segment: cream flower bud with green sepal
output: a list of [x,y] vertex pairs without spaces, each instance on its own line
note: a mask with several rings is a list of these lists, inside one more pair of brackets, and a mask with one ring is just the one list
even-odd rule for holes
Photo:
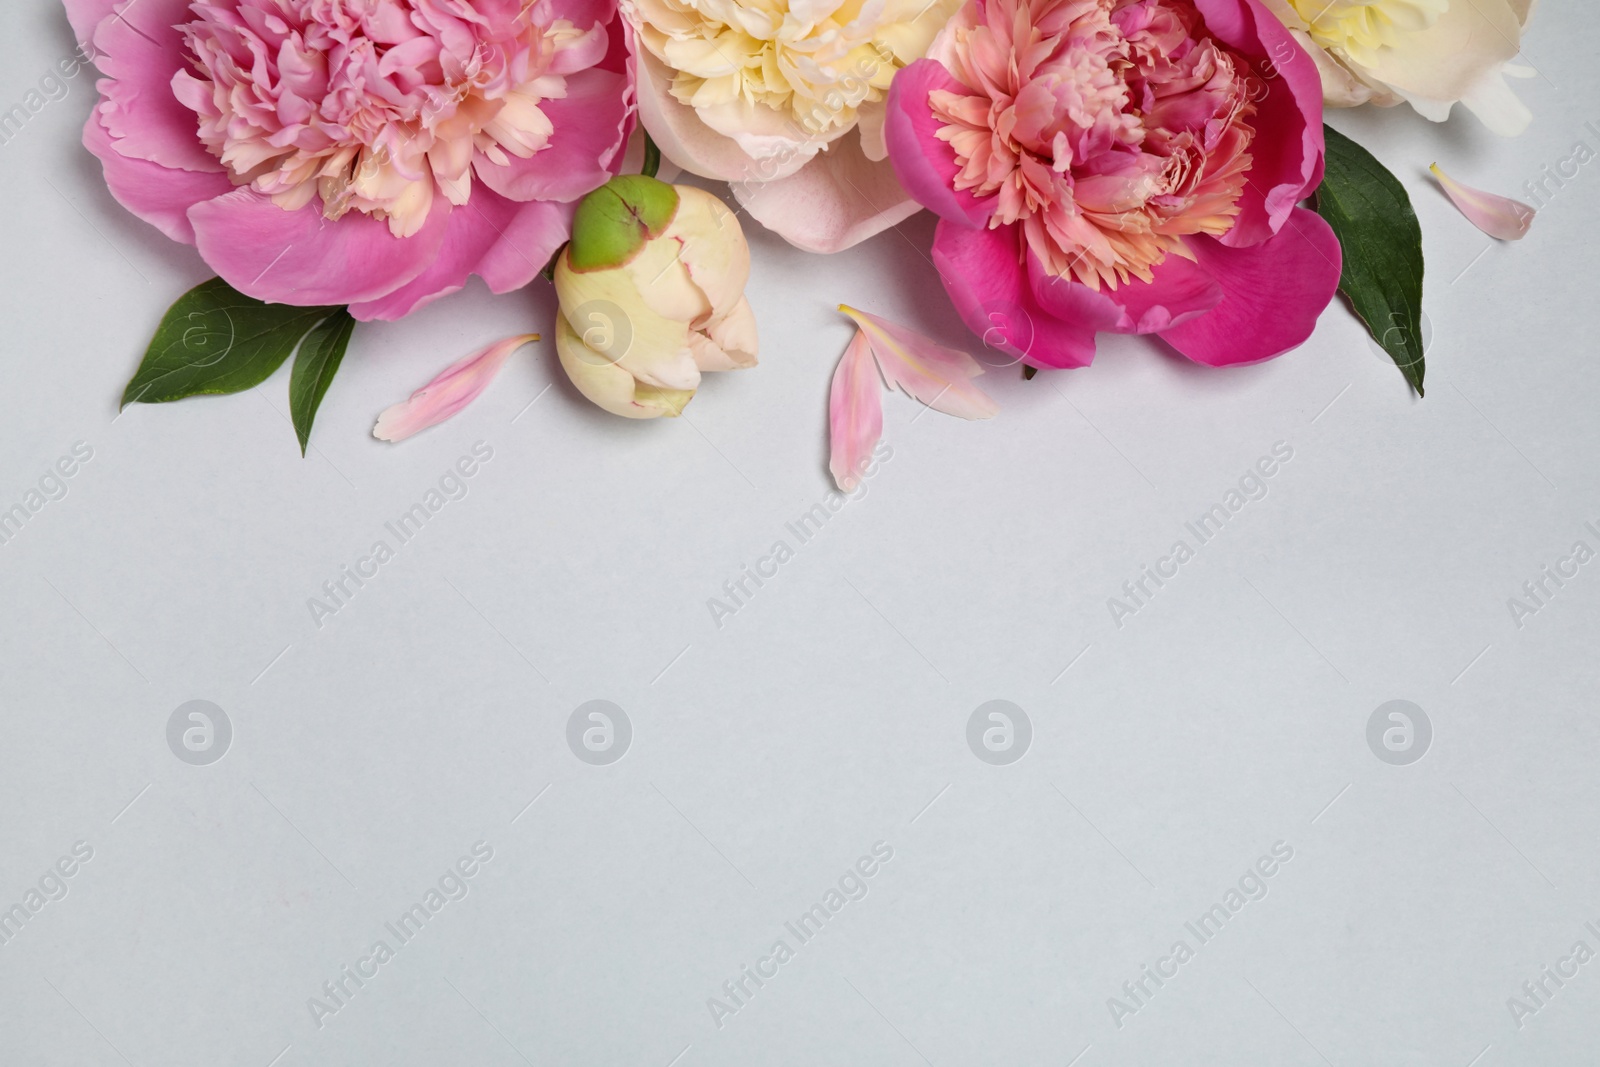
[[558,258],[554,276],[559,303],[557,346],[563,367],[584,395],[608,411],[636,419],[679,414],[697,389],[702,371],[737,369],[755,365],[758,342],[754,316],[743,294],[750,267],[749,251],[737,218],[718,198],[696,187],[671,185],[639,174],[615,178],[579,204],[571,243]]

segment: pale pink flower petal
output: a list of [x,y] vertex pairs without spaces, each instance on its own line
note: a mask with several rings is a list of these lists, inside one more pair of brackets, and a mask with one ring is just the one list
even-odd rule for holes
[[487,388],[512,352],[528,343],[539,340],[538,334],[524,334],[501,340],[453,364],[405,401],[390,407],[380,415],[373,431],[374,438],[398,442],[452,417],[468,405]]
[[840,310],[853,319],[866,337],[886,381],[935,410],[966,419],[988,419],[998,412],[998,404],[969,380],[983,373],[982,367],[966,353],[942,346],[907,328],[841,304]]
[[1461,184],[1447,175],[1436,163],[1429,167],[1451,200],[1467,219],[1489,236],[1506,241],[1520,240],[1527,232],[1536,213],[1533,208],[1521,202]]
[[830,470],[839,489],[848,493],[858,484],[872,451],[882,434],[881,382],[873,365],[870,343],[865,331],[858,329],[836,368],[830,392]]
[[857,137],[847,135],[791,176],[763,182],[733,183],[734,195],[753,218],[805,251],[828,254],[849,248],[921,211],[921,205],[903,190],[889,161],[868,160]]

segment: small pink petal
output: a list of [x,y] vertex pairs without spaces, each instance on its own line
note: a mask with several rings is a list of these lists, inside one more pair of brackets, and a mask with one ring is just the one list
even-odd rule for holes
[[912,330],[841,304],[840,309],[854,320],[868,339],[885,381],[935,410],[966,419],[988,419],[998,412],[998,404],[969,380],[983,373],[981,366],[966,353],[944,347]]
[[468,405],[487,388],[510,355],[525,344],[539,340],[538,334],[524,334],[501,340],[453,364],[406,400],[387,409],[380,415],[373,431],[374,438],[398,442],[452,417]]
[[1506,241],[1520,240],[1527,233],[1536,211],[1524,203],[1461,184],[1447,175],[1436,163],[1429,167],[1451,200],[1468,220],[1489,236]]
[[837,366],[830,392],[830,469],[839,488],[849,493],[859,482],[871,453],[882,433],[881,383],[873,366],[869,340],[863,331],[858,330]]

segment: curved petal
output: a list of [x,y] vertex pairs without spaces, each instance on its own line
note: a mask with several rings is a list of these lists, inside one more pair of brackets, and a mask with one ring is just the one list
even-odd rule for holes
[[831,383],[829,409],[830,439],[830,471],[839,489],[849,493],[860,481],[872,450],[882,435],[882,413],[881,384],[872,359],[870,345],[864,331],[858,329],[837,366]]
[[398,442],[452,417],[478,397],[492,382],[510,355],[526,344],[539,340],[538,334],[524,334],[498,341],[454,363],[404,401],[381,412],[372,435],[381,440]]
[[[678,203],[676,211],[661,236],[662,241],[678,243],[673,255],[710,305],[710,321],[719,320],[741,302],[750,273],[750,251],[737,217],[718,196],[694,186],[677,187]],[[651,277],[640,279],[642,291],[647,293],[668,280],[660,268],[651,268]]]
[[1243,247],[1259,243],[1278,233],[1292,210],[1320,184],[1323,170],[1323,90],[1316,64],[1286,27],[1258,0],[1194,0],[1211,33],[1252,62],[1255,69],[1272,73],[1264,81],[1267,88],[1251,121],[1258,131],[1250,146],[1252,162],[1234,226],[1218,239],[1227,246]]
[[97,27],[116,8],[117,0],[62,0],[66,13],[77,40],[83,47],[92,45]]
[[289,212],[253,190],[240,189],[194,206],[187,212],[202,258],[235,289],[263,301],[305,306],[359,303],[381,297],[418,277],[432,263],[441,246],[452,215],[449,203],[440,196],[421,230],[407,239],[392,236],[387,222],[355,211],[331,223],[314,203]]
[[937,411],[968,420],[991,418],[999,412],[998,404],[970,380],[983,374],[983,368],[967,353],[945,347],[906,327],[845,305],[838,308],[853,320],[866,338],[885,382]]
[[708,338],[726,358],[728,365],[715,367],[701,366],[701,370],[714,369],[745,369],[758,363],[759,333],[754,313],[746,298],[742,297],[724,317],[707,326],[704,332]]
[[83,143],[102,163],[105,180],[113,196],[130,212],[154,226],[171,239],[186,244],[195,244],[195,233],[186,213],[194,205],[232,192],[234,187],[225,174],[171,169],[142,159],[125,156],[119,152],[101,123],[98,114],[92,113],[84,126]]
[[[937,226],[932,255],[948,296],[966,325],[990,348],[1037,367],[1052,368],[1088,366],[1094,355],[1096,330],[1111,328],[1100,314],[1058,316],[1038,301],[1024,266],[1016,226],[977,230],[942,219]],[[1118,318],[1113,308],[1111,322]]]
[[[611,22],[616,13],[616,0],[537,0],[525,16],[535,25],[548,25],[558,19],[565,19],[580,28]],[[522,14],[519,8],[517,14]]]
[[897,72],[890,86],[884,123],[884,137],[895,173],[910,196],[945,220],[971,227],[982,225],[992,213],[992,206],[963,191],[955,191],[954,183],[958,169],[952,148],[936,136],[938,125],[928,104],[928,94],[935,90],[959,91],[963,88],[942,65],[931,59],[920,59]]
[[1449,198],[1467,219],[1487,235],[1505,241],[1519,240],[1528,232],[1536,211],[1524,203],[1456,182],[1435,163],[1429,167]]
[[689,345],[689,328],[686,322],[657,312],[642,294],[634,277],[624,267],[581,272],[570,269],[570,252],[563,252],[556,262],[554,284],[564,320],[577,319],[573,326],[581,331],[586,347],[595,349],[641,383],[666,390],[694,392],[702,377]]
[[715,132],[703,122],[693,109],[677,101],[670,93],[671,71],[646,51],[640,51],[636,64],[639,119],[666,158],[684,170],[702,177],[731,182],[774,180],[792,174],[807,162],[813,152],[793,152],[784,157],[754,160],[733,140]]
[[1476,115],[1488,129],[1503,136],[1515,136],[1525,132],[1532,121],[1532,112],[1517,96],[1505,79],[1506,74],[1512,72],[1509,64],[1501,64],[1485,73],[1460,99],[1461,104]]
[[1507,0],[1473,0],[1468,3],[1451,3],[1429,27],[1401,36],[1394,45],[1378,50],[1376,62],[1367,73],[1406,96],[1450,103],[1463,97],[1486,72],[1513,58],[1519,50],[1521,27],[1519,18]]
[[96,65],[105,76],[98,84],[104,99],[96,106],[104,127],[121,154],[178,169],[205,172],[223,172],[223,165],[198,141],[198,120],[195,113],[179,102],[172,89],[173,76],[186,68],[182,38],[174,27],[188,18],[187,0],[127,0],[112,16],[102,21],[95,32]]
[[397,320],[432,301],[462,289],[471,273],[481,276],[493,292],[506,294],[530,283],[570,235],[573,205],[544,202],[516,203],[482,188],[475,191],[466,205],[453,211],[438,256],[418,277],[377,299],[351,305],[350,312],[358,321]]
[[1336,291],[1340,274],[1341,250],[1332,229],[1317,213],[1297,207],[1276,236],[1252,248],[1231,248],[1208,236],[1188,239],[1200,265],[1217,279],[1225,294],[1221,302],[1208,313],[1162,332],[1160,336],[1188,358],[1206,365],[1219,366],[1259,362],[1294,348],[1307,338]]
[[540,106],[555,128],[548,146],[527,158],[511,157],[507,165],[494,164],[480,154],[474,163],[474,172],[493,191],[511,200],[526,202],[538,200],[575,201],[606,182],[612,175],[612,162],[625,145],[630,113],[625,76],[612,72],[593,68],[566,76],[567,96],[542,102]]
[[1206,269],[1183,257],[1169,254],[1152,272],[1152,282],[1132,280],[1114,289],[1093,290],[1079,281],[1049,274],[1031,250],[1028,254],[1028,272],[1033,293],[1045,310],[1067,321],[1090,323],[1099,331],[1142,334],[1158,332],[1208,312],[1223,299],[1223,289]]
[[693,390],[666,389],[638,381],[612,359],[588,347],[563,315],[558,314],[556,324],[556,344],[559,362],[574,385],[585,398],[610,413],[636,419],[678,416],[695,394]]
[[816,253],[832,253],[850,247],[906,219],[920,210],[920,205],[904,191],[890,162],[873,162],[867,159],[856,136],[845,136],[791,176],[772,181],[734,184],[735,196],[752,217],[799,248]]

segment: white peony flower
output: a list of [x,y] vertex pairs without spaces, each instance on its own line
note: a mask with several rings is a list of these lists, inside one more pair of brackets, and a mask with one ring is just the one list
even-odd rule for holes
[[621,9],[637,41],[637,77],[640,120],[670,162],[691,173],[732,183],[735,195],[750,215],[803,249],[828,253],[849,246],[900,221],[918,209],[894,177],[883,138],[886,92],[896,71],[921,57],[962,0],[622,0]]
[[1263,0],[1315,59],[1322,77],[1326,105],[1346,108],[1369,102],[1387,107],[1404,101],[1433,122],[1446,120],[1454,103],[1460,102],[1496,133],[1514,135],[1524,131],[1532,116],[1504,80],[1505,75],[1529,76],[1533,71],[1512,64],[1536,0]]

